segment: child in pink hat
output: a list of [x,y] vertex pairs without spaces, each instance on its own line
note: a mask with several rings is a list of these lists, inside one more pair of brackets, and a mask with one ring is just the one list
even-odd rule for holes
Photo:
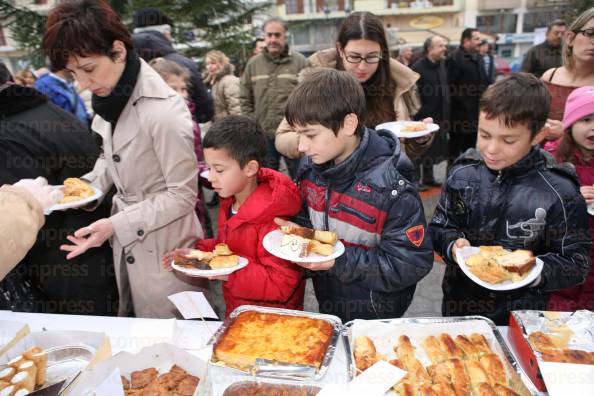
[[[586,86],[575,90],[571,93],[566,102],[564,117],[562,122],[565,133],[564,137],[554,144],[550,151],[556,158],[558,162],[569,162],[574,165],[579,179],[581,192],[589,206],[589,212],[594,213],[594,86]],[[549,302],[549,309],[560,311],[574,311],[578,309],[594,310],[594,271],[591,271],[584,284],[552,293]],[[594,215],[589,216],[590,233],[594,238]],[[590,253],[594,259],[594,248]]]

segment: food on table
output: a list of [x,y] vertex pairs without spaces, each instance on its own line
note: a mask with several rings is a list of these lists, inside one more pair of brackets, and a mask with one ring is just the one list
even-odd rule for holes
[[333,328],[331,324],[326,321],[307,317],[250,311],[240,313],[229,326],[215,345],[213,353],[214,358],[228,366],[243,369],[248,369],[255,366],[256,359],[261,358],[278,362],[292,364],[301,364],[319,369],[332,338]]
[[[503,363],[499,356],[491,350],[487,340],[482,334],[460,335],[455,336],[444,333],[428,336],[419,341],[419,345],[422,349],[418,352],[408,336],[402,334],[394,348],[397,358],[387,361],[408,372],[402,380],[393,386],[393,390],[399,395],[450,395],[454,396],[467,395],[518,395],[511,387],[511,380]],[[364,336],[355,337],[354,348],[355,364],[359,372],[363,371],[378,360],[387,358],[378,353],[372,339]],[[425,356],[432,362],[425,368],[418,357]]]
[[400,130],[402,132],[414,132],[425,131],[427,128],[425,123],[423,122],[410,122],[403,126]]
[[19,394],[27,394],[44,385],[47,368],[47,355],[40,347],[34,346],[22,354],[9,361],[4,369],[0,370],[0,396],[13,396]]
[[89,184],[78,178],[67,178],[64,182],[64,186],[62,189],[64,195],[63,199],[58,203],[63,204],[77,201],[93,196],[94,194],[94,190]]
[[497,284],[507,281],[518,282],[524,279],[536,264],[536,260],[531,251],[525,250],[517,250],[510,252],[499,246],[479,246],[480,252],[470,256],[465,259],[465,263],[469,270],[480,279],[488,283]]
[[538,331],[529,334],[528,340],[533,349],[541,353],[542,360],[552,362],[568,363],[594,365],[594,352],[580,350],[567,348],[567,339]]
[[311,253],[316,253],[323,256],[330,256],[334,251],[334,246],[338,239],[337,234],[333,232],[316,230],[304,227],[283,226],[279,228],[284,234],[281,241],[280,251],[285,255],[296,258],[302,258],[306,257]]
[[193,396],[200,380],[200,379],[190,374],[182,368],[174,364],[167,373],[159,375],[158,370],[153,367],[132,372],[129,379],[123,376],[121,377],[124,391],[127,396],[161,395],[182,396]]
[[278,384],[266,383],[262,383],[250,381],[243,381],[238,383],[233,384],[227,388],[223,394],[223,396],[276,396],[280,395],[285,396],[316,396],[322,389],[316,386],[302,385]]
[[234,254],[226,244],[221,243],[216,245],[214,250],[211,252],[207,252],[195,249],[192,249],[188,254],[174,254],[174,263],[182,267],[191,269],[208,270],[233,267],[239,264],[240,257]]

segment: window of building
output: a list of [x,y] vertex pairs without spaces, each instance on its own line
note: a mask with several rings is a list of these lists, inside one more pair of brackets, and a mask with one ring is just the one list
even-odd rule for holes
[[452,6],[454,1],[455,0],[433,0],[429,1],[415,0],[386,0],[386,8],[429,8],[439,6]]
[[497,14],[495,15],[481,15],[477,17],[477,28],[483,33],[490,33],[494,34],[501,33],[516,33],[517,15],[513,14]]
[[309,33],[309,26],[290,26],[290,33],[292,37],[292,45],[305,45],[310,44]]
[[523,27],[523,32],[533,32],[535,28],[542,27],[547,27],[553,20],[558,19],[563,19],[563,15],[562,11],[558,10],[545,10],[543,11],[528,12],[524,14]]

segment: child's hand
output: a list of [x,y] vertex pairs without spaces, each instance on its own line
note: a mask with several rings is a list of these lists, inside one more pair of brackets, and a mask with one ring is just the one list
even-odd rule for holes
[[[414,139],[417,143],[422,145],[426,143],[431,139],[432,135],[431,134],[420,137]],[[433,119],[432,117],[428,117],[422,120],[422,122],[426,124],[430,124],[433,123]]]
[[275,223],[280,226],[284,226],[299,227],[299,225],[290,221],[282,219],[282,218],[275,217],[274,220]]
[[594,186],[580,186],[580,191],[586,201],[587,205],[588,204],[594,203]]
[[328,270],[334,266],[335,262],[335,260],[331,260],[329,261],[312,263],[294,262],[294,264],[313,271],[319,271]]
[[457,249],[460,249],[464,247],[471,246],[470,242],[466,239],[462,238],[458,238],[455,242],[452,247],[452,256],[455,262],[457,263],[456,257],[456,253]]
[[190,253],[192,249],[190,248],[182,248],[178,249],[173,250],[175,251],[170,251],[164,254],[162,258],[162,265],[165,270],[170,271],[172,270],[171,264],[173,260],[175,255],[178,254],[184,255]]

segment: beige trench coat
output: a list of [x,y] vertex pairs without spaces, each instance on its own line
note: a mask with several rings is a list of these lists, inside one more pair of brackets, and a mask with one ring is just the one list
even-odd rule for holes
[[92,127],[103,139],[103,155],[98,159],[92,172],[82,177],[106,193],[114,185],[117,190],[113,200],[111,220],[114,228],[112,243],[118,288],[120,295],[120,315],[126,313],[125,309],[132,300],[136,316],[161,318],[174,317],[176,310],[166,296],[180,291],[208,289],[208,281],[204,279],[183,277],[177,273],[164,270],[161,265],[161,259],[164,253],[178,247],[190,247],[196,239],[203,237],[203,232],[194,211],[197,194],[197,166],[194,147],[191,116],[183,99],[170,89],[154,70],[143,61],[137,83],[127,104],[120,116],[113,135],[111,124],[98,116],[94,118]]

